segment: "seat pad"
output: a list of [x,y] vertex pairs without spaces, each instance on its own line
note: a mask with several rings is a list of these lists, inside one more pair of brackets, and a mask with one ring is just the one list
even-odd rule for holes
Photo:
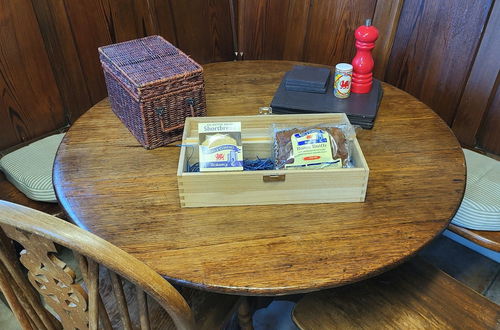
[[500,231],[500,161],[488,157],[464,148],[467,167],[467,185],[462,203],[452,221],[453,224],[467,228],[477,230]]
[[0,169],[4,172],[7,179],[30,199],[45,202],[57,202],[52,181],[52,172],[55,156],[59,145],[65,133],[61,133],[47,137],[10,153],[0,159]]

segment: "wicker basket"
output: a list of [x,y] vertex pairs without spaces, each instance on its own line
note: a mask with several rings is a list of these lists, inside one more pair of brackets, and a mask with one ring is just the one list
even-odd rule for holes
[[113,111],[142,145],[149,150],[181,139],[185,117],[206,116],[203,70],[201,66],[160,36],[148,37],[111,45],[99,48],[100,58],[104,73],[111,106]]

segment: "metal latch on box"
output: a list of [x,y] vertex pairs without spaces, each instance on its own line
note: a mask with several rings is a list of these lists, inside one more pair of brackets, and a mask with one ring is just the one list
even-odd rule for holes
[[285,181],[285,174],[281,174],[279,175],[264,175],[263,178],[263,182],[281,182]]

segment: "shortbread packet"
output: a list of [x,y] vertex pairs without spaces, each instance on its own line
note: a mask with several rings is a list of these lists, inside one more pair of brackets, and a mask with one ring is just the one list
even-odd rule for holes
[[223,122],[221,123],[198,123],[199,139],[199,163],[201,172],[208,171],[234,171],[243,170],[243,158],[241,138],[241,122]]

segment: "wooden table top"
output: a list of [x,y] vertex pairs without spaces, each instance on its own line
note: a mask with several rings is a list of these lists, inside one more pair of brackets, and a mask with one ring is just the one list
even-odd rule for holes
[[[75,223],[130,253],[164,276],[182,284],[219,292],[248,295],[276,295],[312,291],[346,284],[373,276],[394,266],[410,257],[444,230],[460,203],[464,192],[466,171],[464,157],[459,144],[449,128],[431,109],[408,94],[388,84],[383,84],[384,94],[374,129],[358,131],[358,139],[370,169],[366,201],[361,203],[308,204],[195,208],[180,208],[176,177],[179,147],[167,147],[150,150],[143,149],[110,109],[108,101],[104,100],[93,107],[70,128],[59,149],[54,166],[54,184],[59,201]],[[256,115],[259,107],[268,105],[284,73],[297,63],[281,61],[241,61],[205,65],[206,92],[208,115]]]

